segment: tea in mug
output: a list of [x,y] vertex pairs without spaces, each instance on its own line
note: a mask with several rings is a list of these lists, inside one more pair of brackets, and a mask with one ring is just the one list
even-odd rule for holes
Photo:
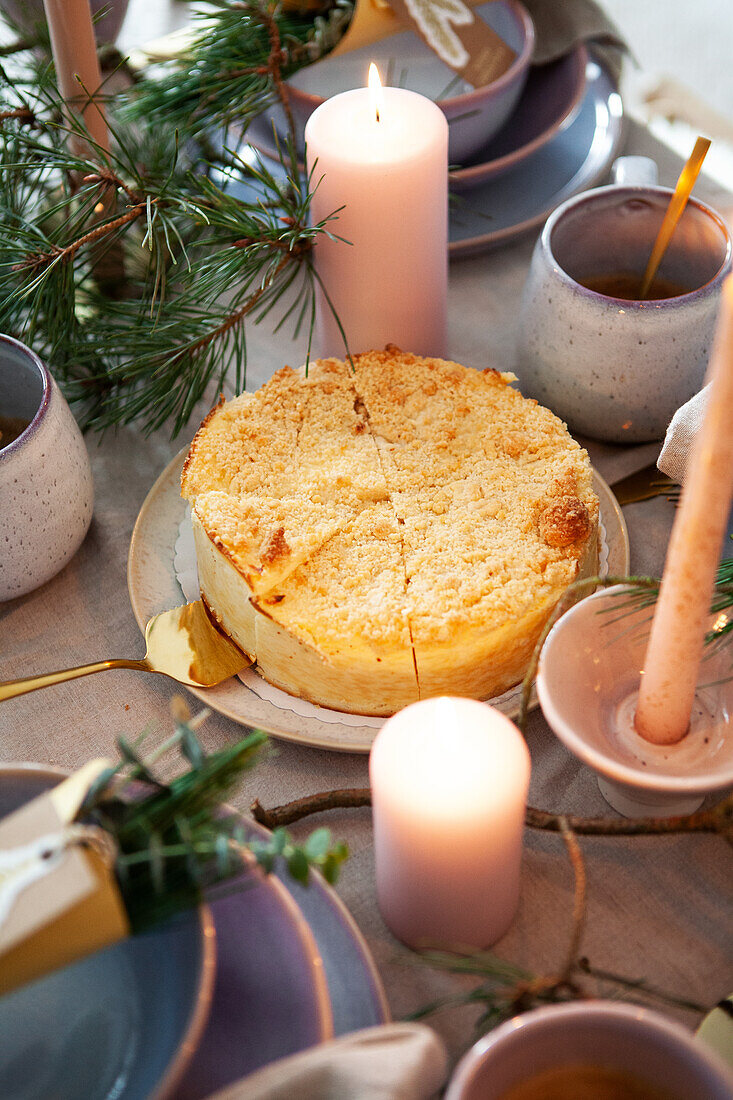
[[[630,272],[619,272],[610,274],[603,274],[581,279],[581,283],[588,289],[600,294],[615,298],[632,301],[639,300],[642,278],[638,274]],[[674,282],[664,277],[657,275],[645,300],[657,300],[677,297],[688,293],[694,288]]]
[[30,421],[26,419],[11,417],[0,416],[0,449],[6,447],[18,437],[29,425]]
[[501,1096],[501,1100],[679,1100],[670,1093],[657,1087],[635,1074],[609,1067],[591,1064],[570,1064],[544,1071],[521,1083],[514,1086]]

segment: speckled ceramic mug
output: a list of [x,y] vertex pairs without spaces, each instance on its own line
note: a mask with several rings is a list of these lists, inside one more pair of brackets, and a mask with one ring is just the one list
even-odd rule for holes
[[699,390],[705,374],[723,279],[731,268],[731,235],[719,215],[705,204],[691,199],[659,268],[659,276],[689,290],[673,297],[644,301],[613,297],[587,288],[583,283],[597,277],[627,272],[639,276],[639,285],[672,191],[662,187],[612,185],[589,191],[564,203],[550,216],[536,245],[522,303],[516,372],[522,392],[552,409],[577,433],[613,442],[637,443],[662,438],[675,410]]
[[89,527],[93,508],[93,488],[89,458],[81,433],[65,400],[48,370],[35,353],[15,339],[0,334],[0,417],[29,421],[28,425],[14,440],[3,447],[0,437],[0,602],[23,595],[49,580],[68,562],[80,545]]

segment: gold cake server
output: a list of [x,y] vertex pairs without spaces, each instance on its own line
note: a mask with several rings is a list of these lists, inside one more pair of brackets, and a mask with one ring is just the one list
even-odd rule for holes
[[143,660],[123,659],[111,659],[40,675],[0,683],[0,702],[35,690],[109,669],[129,669],[163,674],[183,684],[200,687],[211,687],[224,681],[253,662],[226,636],[213,625],[201,600],[156,615],[148,622],[145,633],[147,650]]

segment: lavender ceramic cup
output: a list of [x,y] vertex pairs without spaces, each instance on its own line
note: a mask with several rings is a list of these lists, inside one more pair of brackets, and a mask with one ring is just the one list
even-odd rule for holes
[[722,282],[731,268],[731,235],[718,213],[694,198],[689,202],[660,266],[659,276],[690,290],[674,297],[643,301],[614,297],[588,289],[583,282],[595,276],[629,272],[641,279],[672,191],[662,187],[612,185],[583,193],[560,206],[549,218],[536,245],[522,301],[517,371],[521,391],[554,410],[573,431],[598,439],[631,444],[662,438],[675,410],[699,390],[704,377],[712,341]]
[[641,1006],[604,1001],[586,1001],[546,1007],[512,1018],[477,1043],[460,1062],[446,1092],[445,1100],[499,1100],[513,1087],[547,1070],[574,1063],[594,1064],[636,1075],[675,1099],[730,1100],[733,1088],[733,1073],[717,1054],[677,1023]]
[[91,521],[93,506],[93,487],[89,459],[81,433],[65,400],[47,369],[35,353],[15,339],[0,334],[0,417],[15,418],[31,422],[18,437],[4,447],[0,437],[0,601],[23,595],[49,580],[69,561],[82,542]]

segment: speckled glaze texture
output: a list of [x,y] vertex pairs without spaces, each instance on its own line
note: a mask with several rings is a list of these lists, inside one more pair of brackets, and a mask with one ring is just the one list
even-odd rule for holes
[[642,274],[671,192],[664,188],[611,186],[593,190],[568,201],[551,215],[536,245],[522,301],[517,367],[520,388],[562,417],[574,432],[613,442],[637,443],[662,438],[675,410],[701,388],[711,347],[722,281],[731,267],[731,235],[716,212],[693,199],[685,212],[661,265],[660,275],[694,290],[676,297],[644,302],[618,299],[588,290],[582,283],[583,278],[626,271]]
[[24,387],[39,395],[36,410],[29,427],[12,443],[0,450],[0,601],[24,595],[52,578],[74,555],[88,530],[93,510],[93,486],[89,458],[82,435],[66,402],[53,378],[35,354],[17,341],[0,335],[0,412],[12,407],[13,395]]

